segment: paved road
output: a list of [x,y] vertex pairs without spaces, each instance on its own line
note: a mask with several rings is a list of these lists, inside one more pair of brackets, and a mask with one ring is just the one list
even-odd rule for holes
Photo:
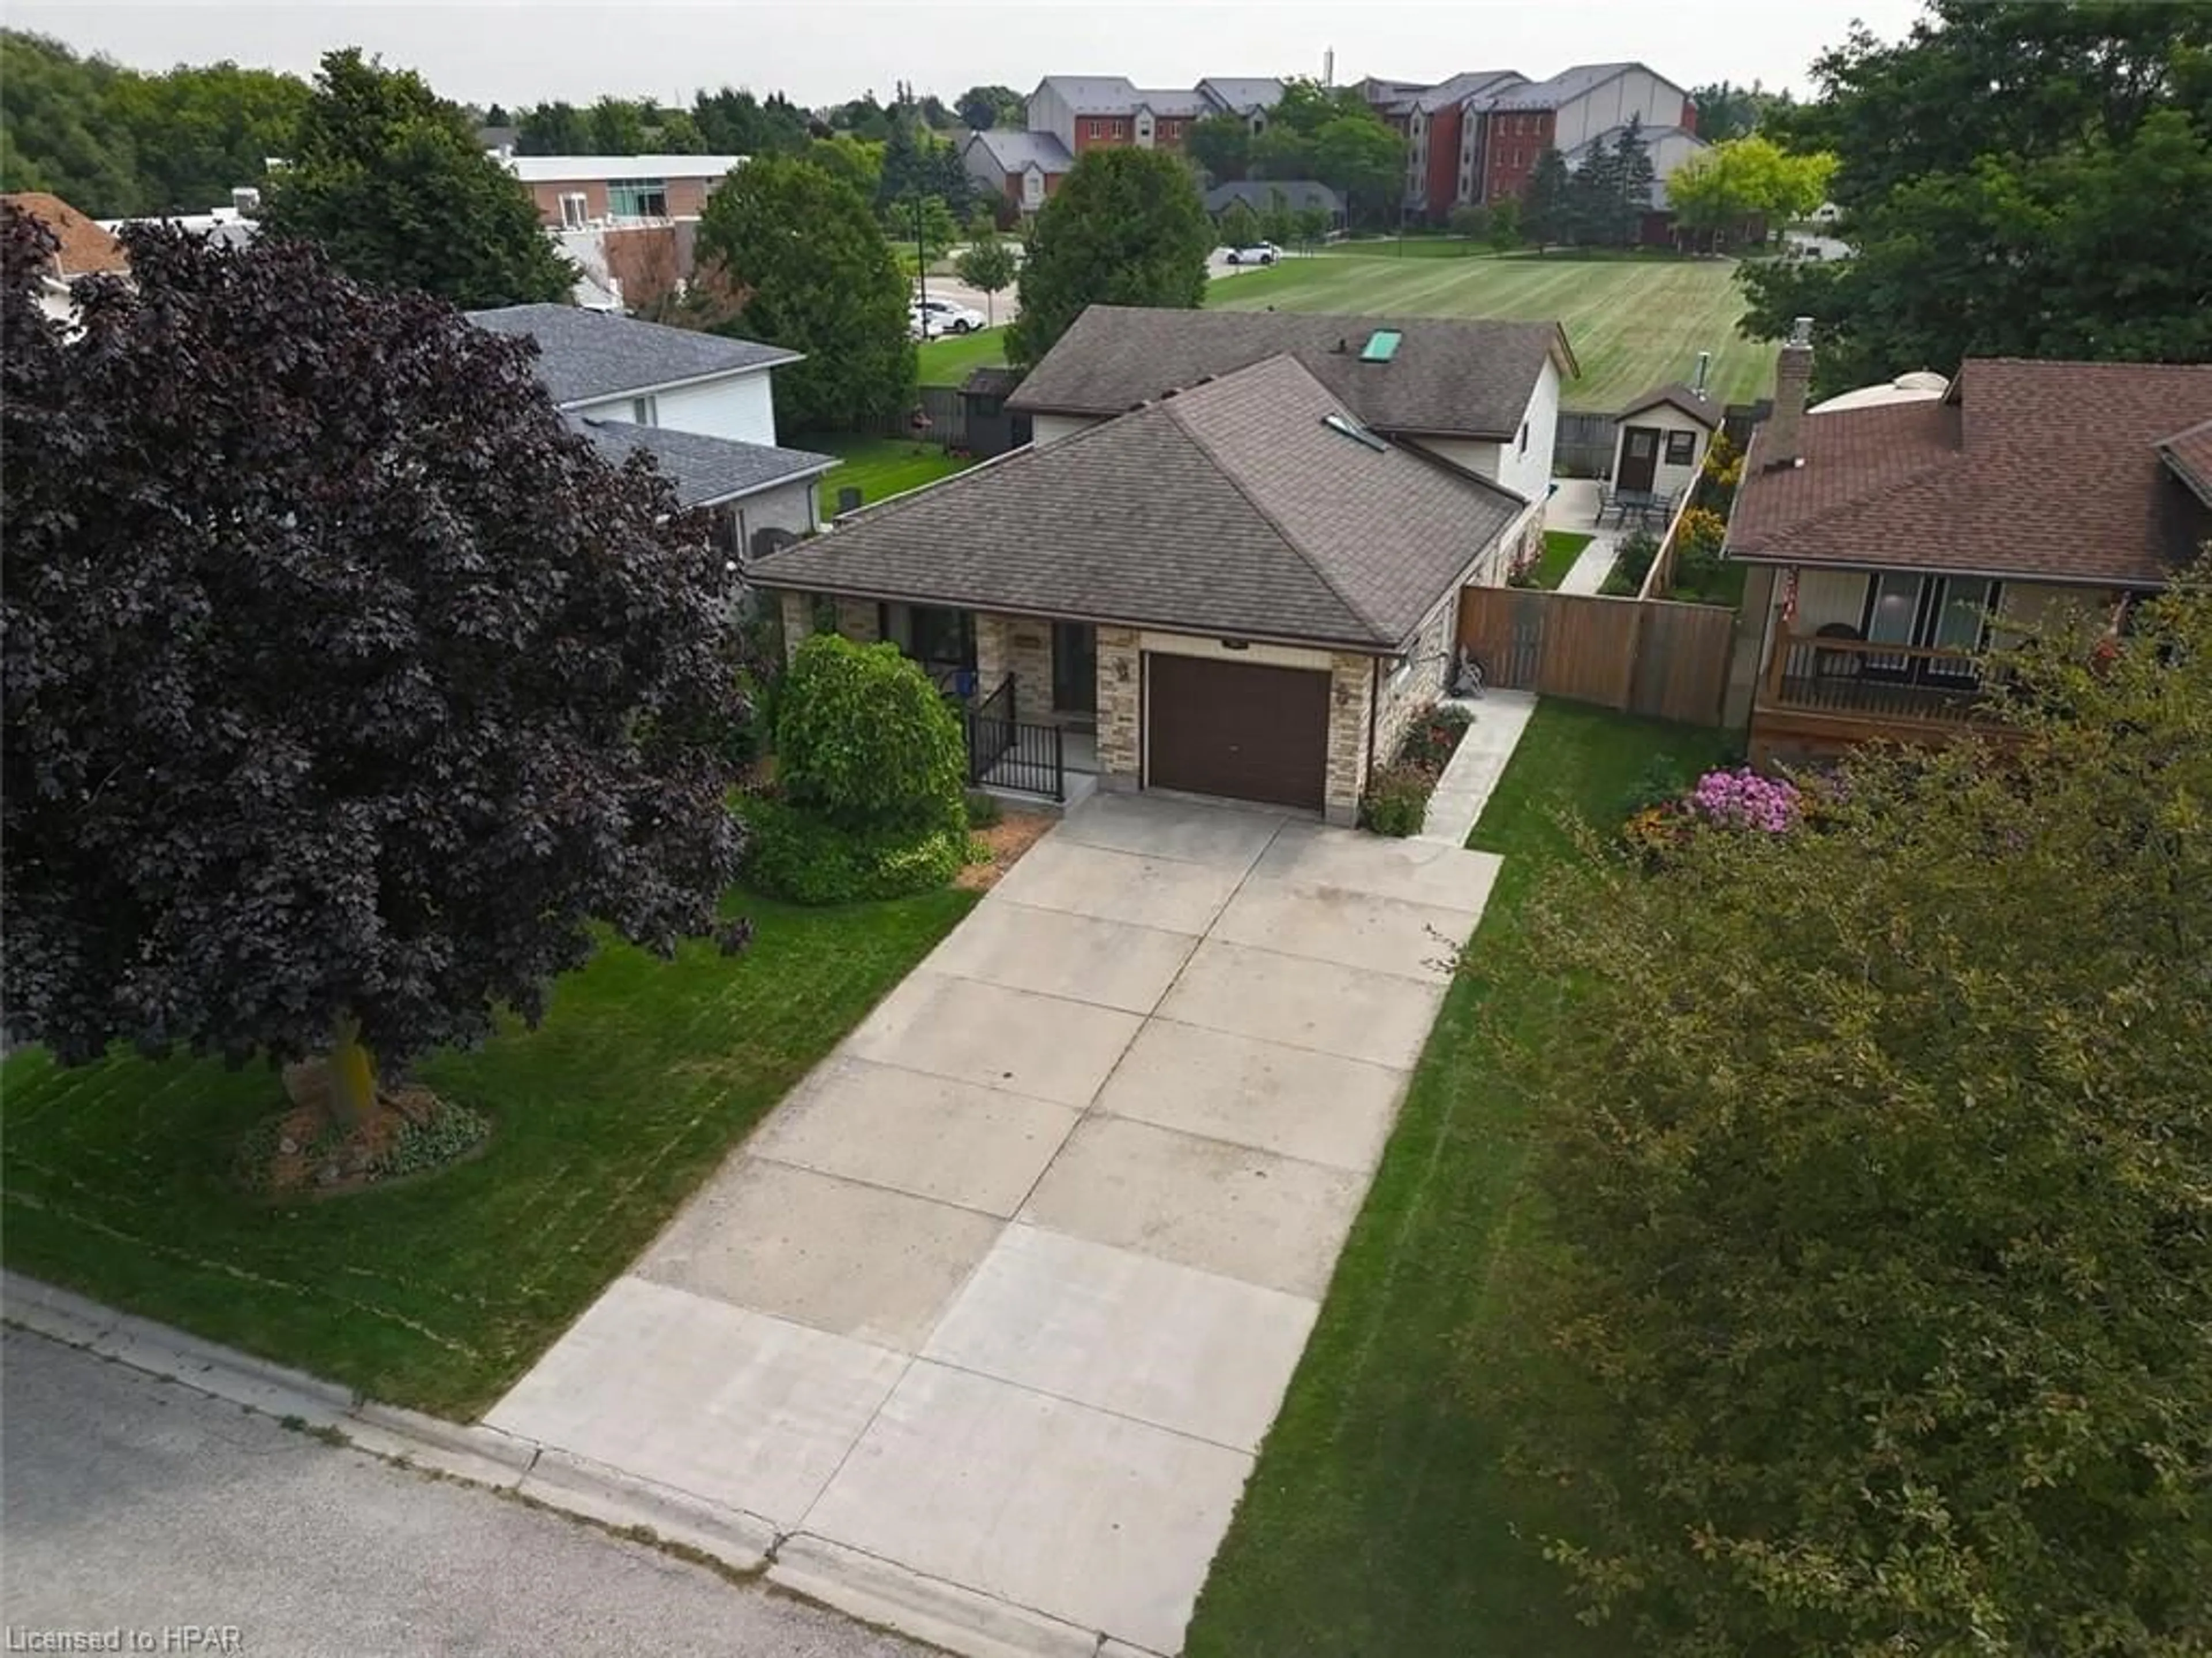
[[[471,1487],[435,1481],[284,1429],[275,1422],[24,1332],[0,1335],[0,1455],[7,1477],[0,1523],[0,1607],[11,1652],[28,1630],[114,1630],[153,1631],[179,1625],[237,1627],[236,1651],[253,1658],[358,1658],[358,1655],[485,1655],[489,1658],[561,1658],[562,1655],[730,1654],[749,1658],[920,1658],[921,1649],[809,1606],[729,1582],[649,1549]],[[170,1644],[171,1652],[223,1649]]]

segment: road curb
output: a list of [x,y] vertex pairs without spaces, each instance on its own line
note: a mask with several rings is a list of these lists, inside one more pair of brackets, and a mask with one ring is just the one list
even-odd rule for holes
[[771,1523],[760,1516],[650,1481],[549,1446],[541,1449],[517,1494],[623,1531],[645,1530],[661,1541],[706,1554],[732,1570],[749,1576],[764,1569],[778,1534]]
[[875,1625],[973,1658],[1096,1658],[1102,1644],[1100,1634],[915,1572],[872,1555],[801,1533],[785,1539],[767,1576],[771,1584]]

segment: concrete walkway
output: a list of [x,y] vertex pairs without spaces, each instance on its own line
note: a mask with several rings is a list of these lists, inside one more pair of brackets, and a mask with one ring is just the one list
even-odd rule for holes
[[1304,1343],[1448,980],[1447,958],[1479,920],[1499,860],[1425,841],[1386,841],[1262,812],[1109,793],[1079,805],[780,1108],[487,1418],[492,1425],[756,1517],[774,1533],[770,1580],[966,1654],[1133,1657],[1178,1652],[1194,1602]]
[[1613,565],[1619,531],[1601,527],[1598,521],[1601,499],[1599,482],[1589,479],[1562,480],[1546,505],[1546,530],[1591,535],[1592,539],[1556,589],[1564,593],[1595,594]]
[[1449,698],[1444,706],[1464,709],[1472,717],[1470,725],[1431,795],[1419,840],[1464,847],[1536,708],[1537,697],[1532,692],[1489,689],[1480,698]]

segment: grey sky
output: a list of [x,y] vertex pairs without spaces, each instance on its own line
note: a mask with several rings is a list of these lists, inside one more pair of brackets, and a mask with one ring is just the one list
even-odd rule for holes
[[869,3],[865,0],[742,0],[672,4],[655,0],[466,0],[458,3],[221,4],[196,0],[123,3],[118,0],[9,0],[5,21],[143,69],[226,58],[307,74],[325,49],[358,44],[422,72],[447,96],[483,103],[588,99],[604,93],[669,99],[728,82],[819,106],[872,89],[883,97],[901,77],[950,100],[972,83],[1000,82],[1026,93],[1044,73],[1124,74],[1143,85],[1188,86],[1203,76],[1319,74],[1324,50],[1333,46],[1340,82],[1370,74],[1437,80],[1464,69],[1509,67],[1539,78],[1573,63],[1637,58],[1686,85],[1722,79],[1806,89],[1806,65],[1822,47],[1842,40],[1855,16],[1893,39],[1919,13],[1917,0],[1698,0],[1672,5],[1635,0],[1458,0],[1449,3],[1086,3],[1073,0],[1010,0],[1006,3]]

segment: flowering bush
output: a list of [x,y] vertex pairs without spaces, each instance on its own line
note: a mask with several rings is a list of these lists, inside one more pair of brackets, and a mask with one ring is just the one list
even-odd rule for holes
[[1714,770],[1702,776],[1687,798],[1688,810],[1698,819],[1721,826],[1780,834],[1796,828],[1803,818],[1803,799],[1797,786],[1786,780],[1765,778],[1747,767],[1731,770]]

